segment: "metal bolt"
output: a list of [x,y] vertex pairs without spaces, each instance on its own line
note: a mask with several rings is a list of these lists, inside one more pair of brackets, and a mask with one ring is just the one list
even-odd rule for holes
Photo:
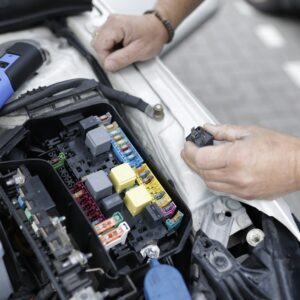
[[265,235],[263,231],[259,229],[255,228],[255,229],[250,230],[247,234],[246,238],[247,242],[250,246],[255,247],[261,242],[264,240]]
[[217,256],[214,258],[214,262],[216,266],[220,268],[224,268],[228,265],[228,261],[227,261],[226,257],[222,256]]

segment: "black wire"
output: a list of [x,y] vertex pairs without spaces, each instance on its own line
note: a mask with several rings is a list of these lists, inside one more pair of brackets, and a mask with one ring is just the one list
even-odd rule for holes
[[127,105],[136,108],[144,113],[145,111],[149,104],[148,104],[140,98],[136,97],[125,92],[119,91],[99,83],[99,87],[101,91],[105,97],[111,100],[114,100],[125,105]]
[[73,46],[87,61],[90,65],[98,79],[100,83],[108,87],[112,88],[112,85],[107,75],[96,59],[85,47],[71,29],[67,25],[65,19],[57,19],[55,20],[47,21],[46,24],[52,31],[56,36],[65,38],[71,46]]
[[8,114],[26,106],[35,102],[48,96],[49,94],[54,95],[58,92],[72,88],[74,88],[74,86],[79,85],[82,81],[82,79],[73,79],[75,80],[70,80],[57,83],[46,88],[44,87],[35,91],[36,92],[30,92],[27,94],[22,95],[19,99],[10,103],[9,103],[3,107],[0,112],[0,116],[2,116]]

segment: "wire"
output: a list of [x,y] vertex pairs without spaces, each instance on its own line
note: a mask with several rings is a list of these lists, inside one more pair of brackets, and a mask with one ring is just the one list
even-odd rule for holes
[[108,87],[112,88],[112,85],[107,75],[96,59],[85,47],[74,33],[67,25],[65,19],[59,19],[55,20],[47,21],[46,24],[52,31],[56,36],[65,38],[71,46],[73,46],[87,61],[90,65],[98,79],[102,84]]
[[17,110],[44,98],[49,97],[49,95],[54,95],[59,92],[73,88],[77,85],[81,85],[82,79],[76,79],[74,80],[70,80],[57,83],[50,86],[48,88],[44,87],[34,90],[20,96],[19,98],[12,102],[7,104],[3,108],[0,112],[0,116],[6,115]]

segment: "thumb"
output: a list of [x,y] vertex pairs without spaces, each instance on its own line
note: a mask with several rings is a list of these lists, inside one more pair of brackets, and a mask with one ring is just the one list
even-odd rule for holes
[[105,60],[104,62],[104,66],[107,71],[114,72],[119,70],[135,62],[139,59],[138,55],[139,51],[138,50],[135,41],[127,46],[110,54]]
[[240,126],[236,125],[220,125],[206,124],[202,127],[206,130],[213,135],[216,140],[221,141],[227,141],[232,142],[236,140],[242,139],[244,137],[248,136],[250,133],[247,127]]

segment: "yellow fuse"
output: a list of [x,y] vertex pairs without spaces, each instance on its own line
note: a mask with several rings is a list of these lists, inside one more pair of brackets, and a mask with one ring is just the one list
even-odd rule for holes
[[158,180],[155,176],[150,169],[147,164],[144,164],[136,169],[135,169],[137,176],[137,181],[139,185],[145,186],[147,190],[151,195],[153,199],[153,203],[154,202],[161,208],[171,203],[172,199],[164,189]]
[[151,203],[152,199],[152,197],[144,186],[138,186],[133,188],[126,192],[124,200],[125,204],[127,208],[133,216],[135,216],[141,212],[147,205]]
[[127,162],[123,164],[118,166],[111,169],[109,176],[112,182],[117,193],[119,193],[128,188],[130,188],[134,186],[136,178],[136,175],[134,171]]

